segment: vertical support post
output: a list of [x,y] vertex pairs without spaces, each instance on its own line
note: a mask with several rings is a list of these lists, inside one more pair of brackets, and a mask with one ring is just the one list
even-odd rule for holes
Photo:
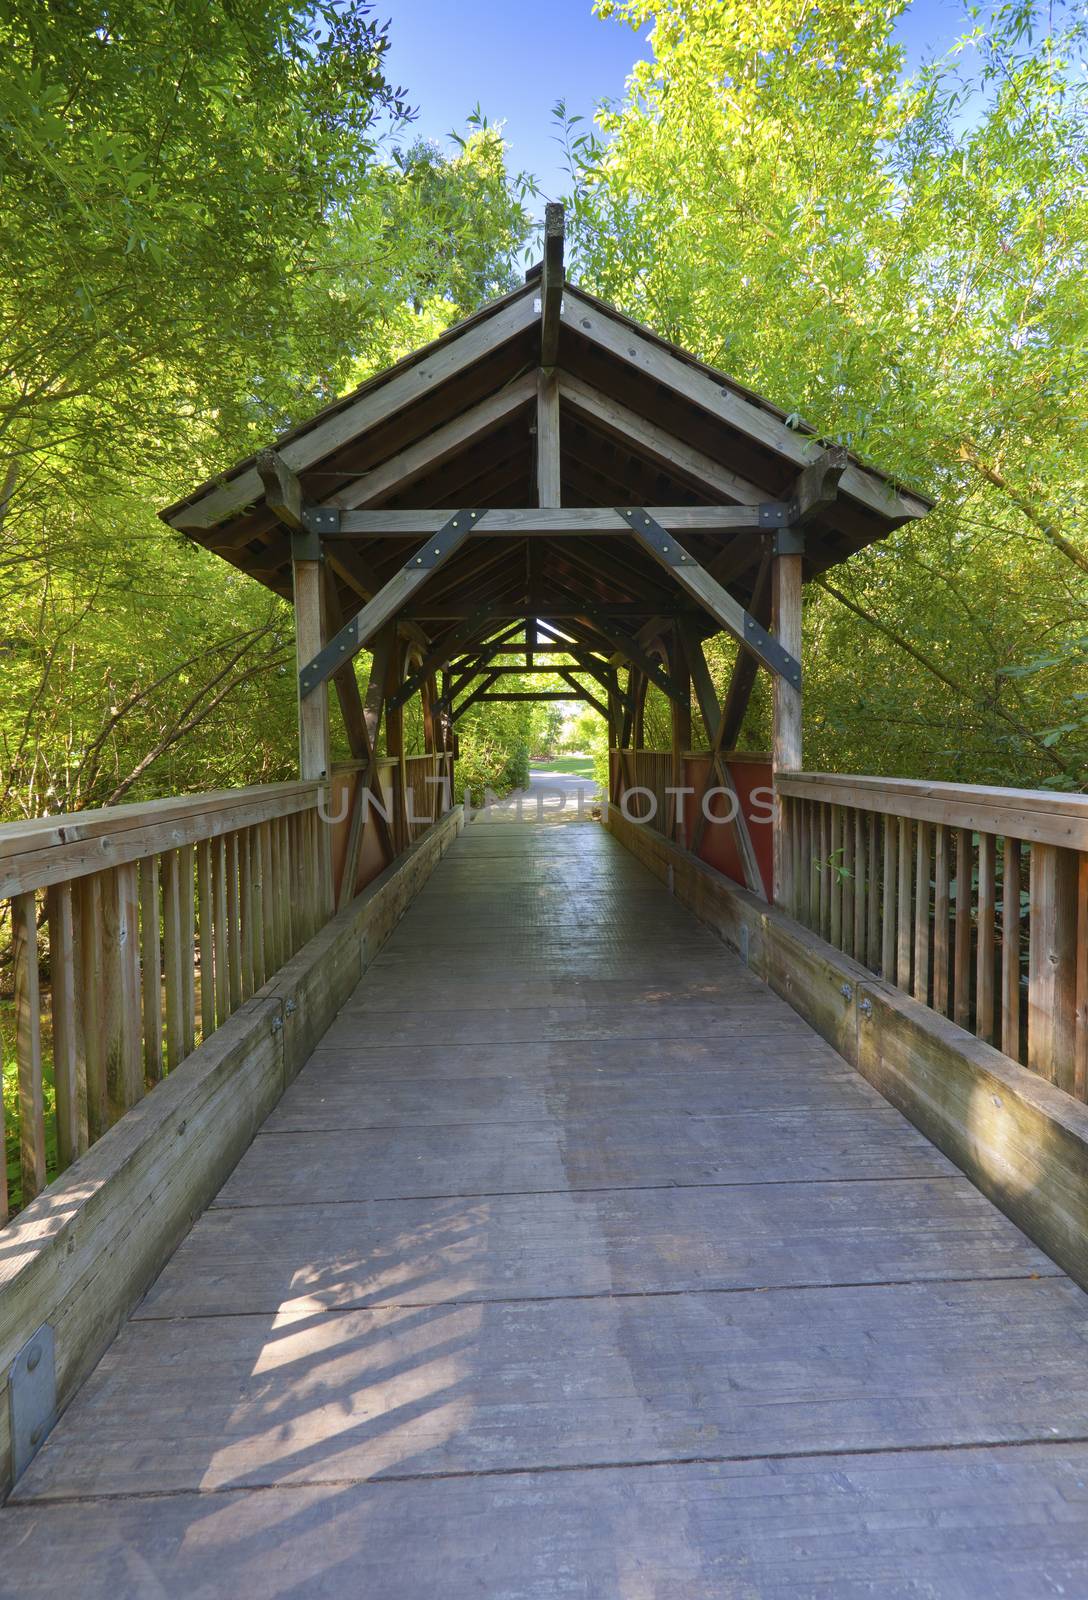
[[[325,588],[320,541],[313,536],[297,533],[292,536],[292,564],[296,641],[296,658],[298,672],[317,655],[327,642]],[[323,682],[307,696],[298,695],[300,775],[303,780],[327,776],[329,764],[329,718],[327,682]]]
[[385,725],[387,754],[397,760],[393,823],[393,838],[395,853],[400,855],[410,842],[407,815],[407,773],[404,743],[403,706],[391,706],[389,700],[401,686],[403,675],[401,664],[403,652],[394,633],[393,646],[389,651],[387,663]]
[[[773,902],[790,911],[794,898],[794,864],[791,858],[784,803],[777,791],[777,778],[782,773],[800,770],[802,762],[802,691],[776,672],[773,685],[774,720],[772,770],[775,781],[775,793],[772,817],[773,841]],[[773,587],[772,610],[774,634],[778,642],[800,662],[802,653],[802,571],[801,536],[793,530],[782,530],[773,560]]]
[[1030,914],[1027,1065],[1070,1094],[1074,1090],[1076,1074],[1077,953],[1079,866],[1078,852],[1053,845],[1032,844],[1030,872]]
[[[687,702],[682,706],[670,700],[671,720],[671,786],[677,791],[684,785],[684,756],[691,746],[692,731],[690,670],[686,653],[679,635],[674,631],[670,653],[669,672],[674,685]],[[668,836],[685,848],[683,796],[677,793],[672,796],[672,809]]]

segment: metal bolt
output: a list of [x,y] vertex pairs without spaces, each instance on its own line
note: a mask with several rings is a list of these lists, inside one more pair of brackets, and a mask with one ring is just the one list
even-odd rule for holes
[[843,983],[839,991],[845,1000],[850,1001],[853,996],[852,987],[847,983]]
[[27,1368],[28,1372],[32,1372],[36,1369],[40,1362],[41,1356],[41,1351],[40,1347],[36,1346],[29,1352],[27,1359]]
[[43,1437],[44,1431],[43,1427],[40,1426],[31,1432],[30,1438],[30,1442],[33,1447],[37,1447],[40,1443]]
[[873,1009],[872,1002],[869,998],[864,998],[859,1003],[859,1010],[864,1017],[871,1018]]

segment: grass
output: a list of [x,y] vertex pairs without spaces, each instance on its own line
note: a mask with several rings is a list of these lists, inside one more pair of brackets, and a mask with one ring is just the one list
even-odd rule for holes
[[534,773],[557,774],[592,778],[594,773],[594,760],[593,756],[570,755],[547,761],[530,760],[530,771]]

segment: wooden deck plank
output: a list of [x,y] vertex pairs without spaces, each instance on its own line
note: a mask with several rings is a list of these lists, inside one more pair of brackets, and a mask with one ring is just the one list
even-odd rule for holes
[[884,1109],[881,1096],[856,1073],[823,1071],[815,1065],[805,1072],[782,1072],[758,1062],[747,1069],[627,1073],[550,1072],[448,1076],[443,1079],[399,1076],[356,1072],[309,1073],[296,1080],[263,1127],[268,1134],[337,1128],[341,1131],[467,1123],[504,1125],[562,1119],[628,1116],[641,1113],[687,1117],[721,1117],[753,1112]]
[[[1083,1293],[1063,1277],[708,1294],[585,1298],[129,1322],[71,1406],[68,1424],[42,1447],[14,1499],[161,1493],[458,1473],[501,1473],[658,1462],[1060,1440],[1088,1440],[1088,1370]],[[1031,1350],[1031,1381],[1009,1382],[1008,1355]]]
[[179,1317],[463,1301],[745,1289],[807,1285],[1059,1274],[1059,1270],[962,1177],[900,1181],[759,1184],[748,1187],[636,1190],[352,1204],[213,1209],[201,1218],[136,1314],[140,1317]]
[[260,1134],[213,1204],[220,1205],[278,1204],[302,1195],[311,1203],[432,1195],[476,1195],[574,1189],[740,1184],[762,1181],[929,1177],[954,1170],[945,1158],[893,1110],[867,1110],[740,1113],[729,1117],[694,1117],[663,1114],[584,1118],[561,1125],[550,1119],[504,1127],[501,1140],[489,1124],[463,1123],[453,1139],[448,1126]]
[[[50,1592],[249,1598],[363,1592],[394,1600],[497,1594],[551,1600],[559,1592],[625,1599],[861,1600],[861,1596],[1020,1600],[1088,1590],[1088,1299],[775,996],[598,827],[479,823],[454,845],[251,1148],[43,1447],[0,1519],[5,1578],[25,1600]],[[1031,1368],[1011,1374],[1009,1355],[1027,1352]]]
[[1088,1446],[1052,1446],[658,1466],[644,1469],[372,1483],[65,1505],[25,1504],[0,1512],[5,1537],[5,1572],[23,1600],[54,1600],[58,1593],[78,1594],[81,1600],[116,1600],[118,1594],[167,1600],[338,1600],[347,1594],[398,1600],[497,1596],[551,1600],[560,1592],[603,1600],[653,1596],[660,1600],[917,1600],[1039,1600],[1042,1594],[1075,1596],[1088,1592]]

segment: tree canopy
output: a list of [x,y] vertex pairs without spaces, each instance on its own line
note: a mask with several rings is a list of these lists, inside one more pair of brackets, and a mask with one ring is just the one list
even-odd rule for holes
[[599,0],[598,13],[652,28],[653,58],[634,67],[623,102],[604,108],[593,131],[564,118],[581,281],[815,427],[939,497],[935,514],[840,568],[811,595],[806,763],[827,768],[1081,787],[1088,778],[1088,277],[1088,150],[1084,78],[1085,14],[1018,2],[975,13],[955,49],[910,78],[892,32],[904,0],[797,7],[775,0],[757,7],[721,0]]

